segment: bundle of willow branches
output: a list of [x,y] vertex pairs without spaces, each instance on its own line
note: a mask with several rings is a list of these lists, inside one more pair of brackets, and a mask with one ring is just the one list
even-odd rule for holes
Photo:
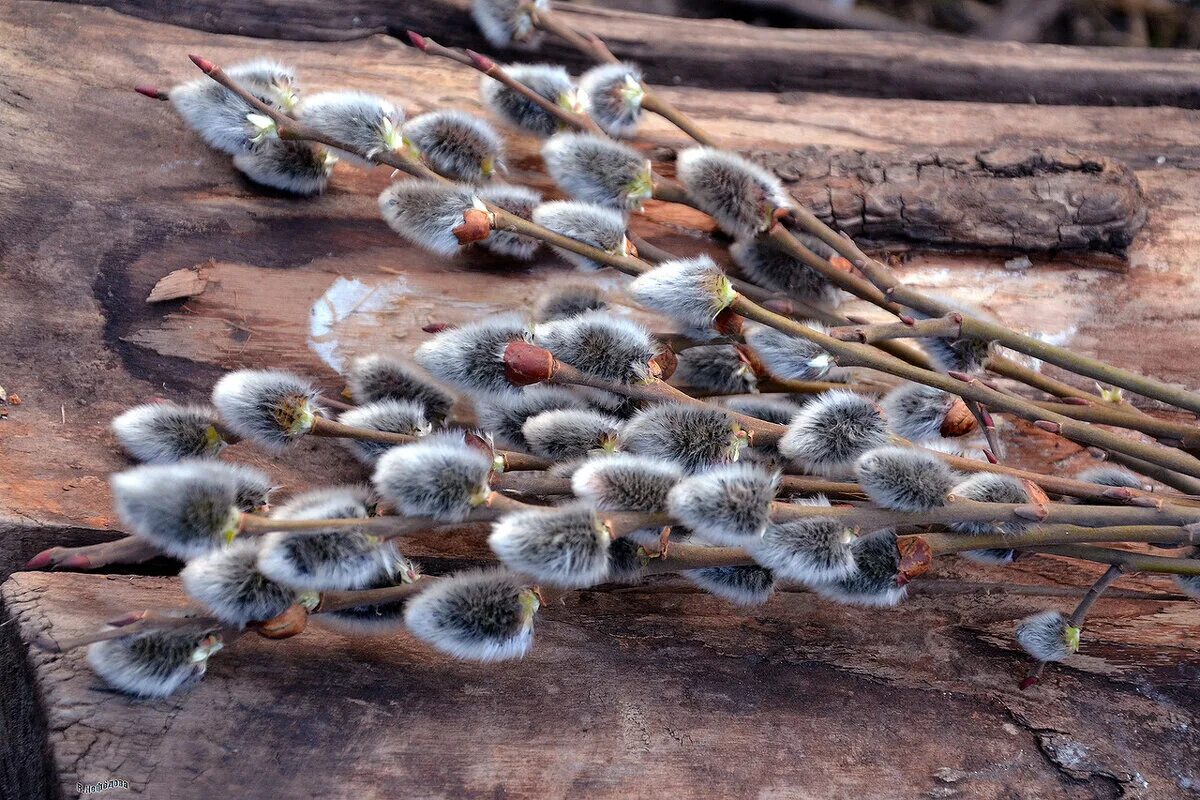
[[[182,586],[198,607],[188,612],[136,611],[77,641],[43,643],[59,651],[88,644],[91,665],[110,685],[133,694],[163,696],[199,679],[209,656],[248,630],[276,638],[297,635],[310,620],[352,632],[400,630],[454,656],[485,661],[519,657],[528,649],[544,591],[572,591],[672,572],[739,607],[765,603],[779,582],[801,585],[835,603],[894,606],[937,556],[953,554],[1000,567],[1033,550],[1112,565],[1069,617],[1053,609],[1021,621],[1016,638],[1041,667],[1075,652],[1086,610],[1113,580],[1130,571],[1170,573],[1183,591],[1200,598],[1200,561],[1191,548],[1200,538],[1200,426],[1153,418],[1123,400],[1121,388],[1197,413],[1200,396],[1015,333],[981,311],[924,296],[798,205],[772,175],[719,145],[593,38],[564,27],[543,2],[480,1],[475,16],[494,45],[533,47],[546,32],[560,37],[602,62],[577,80],[553,65],[509,65],[410,35],[419,49],[480,71],[483,102],[506,126],[543,139],[546,170],[570,200],[546,200],[534,189],[502,182],[505,138],[487,121],[454,109],[406,119],[400,106],[363,92],[321,92],[302,99],[292,70],[257,60],[228,70],[192,55],[205,76],[167,91],[137,90],[172,103],[184,122],[254,182],[300,194],[320,193],[336,160],[392,167],[397,179],[378,198],[383,219],[404,239],[446,257],[481,247],[519,262],[548,246],[581,270],[612,270],[630,277],[623,298],[605,297],[585,283],[548,289],[530,314],[508,312],[458,327],[440,324],[412,355],[362,355],[346,377],[351,405],[323,398],[306,378],[275,370],[231,372],[216,384],[210,406],[144,405],[116,417],[113,432],[138,466],[111,478],[117,510],[131,535],[114,543],[43,551],[29,567],[93,568],[166,554],[184,560]],[[226,442],[245,440],[278,452],[306,435],[340,439],[371,472],[370,486],[337,486],[300,494],[267,512],[272,481],[262,472],[216,459]],[[674,254],[631,240],[627,218],[651,198],[688,205],[709,214],[729,237],[741,277],[729,277],[708,255]],[[1031,421],[1130,468],[1105,465],[1069,478],[1006,466],[992,411]],[[432,578],[402,554],[404,541],[482,522],[498,564],[486,570]],[[645,113],[659,113],[699,144],[679,154],[674,182],[627,143]],[[1051,379],[1002,354],[1005,347],[1111,386],[1097,396]],[[847,292],[896,315],[892,324],[857,324],[837,310]],[[1149,543],[1165,552],[1105,547],[1101,543]],[[628,313],[630,303],[658,322],[650,330]]]

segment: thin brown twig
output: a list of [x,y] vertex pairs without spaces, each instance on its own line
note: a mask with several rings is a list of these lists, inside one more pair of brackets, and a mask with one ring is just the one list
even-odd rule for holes
[[[988,341],[997,341],[1002,345],[1050,363],[1077,374],[1120,387],[1200,415],[1200,394],[1125,370],[1012,330],[1000,324],[964,314],[964,335]],[[848,260],[865,275],[873,292],[860,284],[854,289],[848,288],[849,281],[839,280],[836,271],[827,271],[823,263],[809,264],[843,287],[862,298],[894,312],[898,311],[898,304],[932,316],[942,316],[955,310],[943,302],[925,295],[901,282],[887,266],[863,252],[848,236],[836,232],[805,207],[799,205],[791,209],[791,216],[800,227],[818,238]],[[698,130],[688,117],[671,105],[669,114],[662,114],[662,101],[658,100],[654,109],[702,145],[716,146],[716,142],[708,135]],[[603,52],[592,41],[585,53],[594,57]],[[780,235],[775,240],[781,244],[793,238]]]
[[[924,370],[863,344],[839,341],[763,308],[740,295],[730,308],[736,312],[788,334],[813,341],[849,366],[865,366],[909,380],[943,389],[964,398],[1018,414],[1082,443],[1122,452],[1183,473],[1200,477],[1200,461],[1179,452],[1127,440],[1113,434],[1037,408],[1026,401],[1008,397],[975,381],[959,381],[929,370]],[[640,260],[612,254],[556,234],[495,206],[489,206],[495,228],[521,233],[586,256],[631,274],[641,274],[651,266]],[[282,116],[244,91],[215,65],[205,59],[193,56],[193,61],[213,79],[248,98],[274,118]],[[410,169],[414,162],[401,156],[395,159]],[[344,143],[336,142],[330,145],[345,147]],[[964,325],[971,321],[964,316]],[[283,117],[285,126],[290,118]]]

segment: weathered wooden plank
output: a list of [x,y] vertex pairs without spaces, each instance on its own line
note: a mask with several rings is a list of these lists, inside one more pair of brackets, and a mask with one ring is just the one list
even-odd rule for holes
[[[30,651],[30,686],[45,704],[55,770],[62,787],[121,778],[141,796],[190,800],[235,786],[239,797],[385,798],[401,791],[419,797],[833,797],[892,798],[897,796],[1061,798],[1182,796],[1200,758],[1195,651],[1169,647],[1154,632],[1200,623],[1200,607],[1179,603],[1104,601],[1096,607],[1097,636],[1071,668],[1058,670],[1035,692],[1020,692],[1015,685],[1023,664],[1002,632],[1045,599],[917,597],[895,611],[846,610],[801,593],[781,595],[753,613],[737,612],[706,596],[669,584],[657,588],[582,592],[540,614],[535,650],[519,664],[463,665],[430,653],[403,634],[354,639],[315,628],[282,643],[246,637],[218,655],[196,691],[164,701],[137,701],[106,691],[85,668],[81,651],[58,656]],[[19,573],[2,586],[4,604],[21,639],[71,637],[129,609],[180,603],[174,580]]]
[[1025,253],[1095,250],[1123,255],[1147,217],[1140,185],[1131,170],[1120,162],[1066,148],[998,147],[983,150],[940,148],[923,152],[906,149],[885,154],[828,152],[812,147],[789,151],[755,151],[750,154],[786,181],[797,198],[826,222],[863,242],[888,247],[903,245],[924,249],[978,250],[993,249]]
[[[568,22],[601,35],[617,55],[643,64],[654,82],[717,89],[733,88],[766,91],[820,91],[858,96],[1030,104],[1200,107],[1199,55],[1193,53],[1132,48],[1081,48],[982,41],[919,34],[763,28],[726,20],[678,19],[596,7],[569,5],[560,9]],[[399,5],[375,0],[355,0],[334,4],[305,0],[267,4],[245,1],[200,0],[183,4],[144,0],[93,0],[127,14],[213,32],[273,38],[344,41],[386,31],[399,35],[412,28],[461,47],[486,47],[469,16],[470,0],[437,0]],[[580,66],[585,64],[575,52],[550,43],[538,57]]]

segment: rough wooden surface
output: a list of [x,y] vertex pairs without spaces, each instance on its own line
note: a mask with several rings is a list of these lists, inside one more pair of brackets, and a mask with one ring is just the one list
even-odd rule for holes
[[[832,92],[858,96],[1036,104],[1200,107],[1200,53],[1122,48],[1083,48],[974,41],[946,36],[871,33],[864,31],[782,30],[751,26],[726,20],[670,19],[605,8],[598,2],[593,7],[568,5],[561,8],[567,21],[601,35],[618,56],[644,63],[655,82],[708,88]],[[486,44],[469,19],[470,0],[436,0],[399,4],[382,0],[350,0],[336,4],[310,0],[265,4],[248,0],[194,0],[185,4],[153,0],[100,0],[96,2],[134,15],[208,31],[273,38],[344,41],[389,31],[401,36],[407,28],[478,49]],[[552,44],[539,57],[581,65],[576,53]]]
[[[1200,622],[1200,609],[1189,603],[1103,601],[1097,609],[1086,655],[1035,692],[1021,692],[1009,633],[1017,616],[1039,606],[1037,601],[925,597],[891,611],[848,611],[805,594],[785,593],[752,614],[735,613],[714,599],[669,584],[657,588],[579,593],[540,614],[535,650],[522,662],[491,667],[461,664],[430,653],[404,635],[353,639],[312,628],[296,639],[276,643],[247,636],[217,656],[197,690],[166,701],[137,701],[106,691],[82,664],[83,653],[30,655],[48,712],[49,738],[60,780],[68,786],[120,778],[148,797],[199,800],[234,785],[238,797],[552,797],[635,798],[657,797],[788,798],[1002,797],[1023,798],[1179,797],[1200,779],[1200,707],[1193,691],[1200,660],[1174,638]],[[19,573],[3,586],[3,599],[23,639],[72,637],[130,608],[176,606],[182,599],[173,579]]]
[[1123,255],[1145,222],[1147,210],[1137,177],[1122,162],[1065,148],[1031,148],[1020,146],[1001,146],[980,150],[942,148],[921,152],[908,149],[887,153],[831,153],[815,147],[786,151],[755,151],[750,155],[786,181],[798,199],[829,224],[866,243],[895,248],[899,243],[921,249],[945,248],[956,250],[1007,249],[1023,253],[1093,249]]
[[[1184,797],[1195,782],[1195,654],[1177,644],[1195,625],[1193,605],[1102,604],[1092,645],[1040,695],[1015,692],[1022,661],[1011,652],[1011,622],[1038,606],[1071,607],[1071,600],[924,598],[896,612],[845,612],[798,594],[778,598],[761,613],[729,616],[717,602],[692,592],[585,594],[549,613],[537,654],[521,665],[490,671],[434,659],[402,639],[319,648],[312,636],[280,645],[250,640],[214,664],[213,680],[177,704],[134,703],[99,691],[71,658],[34,657],[26,678],[11,669],[22,645],[6,638],[0,672],[24,694],[6,693],[3,757],[31,786],[97,779],[120,766],[148,797],[178,797],[274,775],[282,788],[237,796],[380,796],[399,787],[417,796],[641,796],[664,793],[775,796]],[[220,372],[240,365],[295,367],[338,389],[337,368],[357,352],[412,349],[429,318],[455,322],[527,300],[544,281],[576,277],[549,256],[521,270],[489,259],[443,261],[404,245],[378,220],[375,199],[389,175],[338,167],[326,196],[305,202],[255,189],[177,125],[170,109],[128,91],[135,82],[171,83],[195,75],[185,53],[198,51],[222,63],[266,53],[296,64],[310,88],[372,88],[406,102],[412,114],[443,105],[478,111],[473,78],[377,35],[342,43],[282,42],[196,32],[81,6],[11,1],[0,16],[0,295],[5,389],[24,398],[0,424],[0,575],[50,544],[88,542],[116,535],[105,476],[125,466],[104,426],[119,409],[151,397],[201,401]],[[668,94],[740,150],[789,152],[804,144],[885,164],[899,152],[989,152],[1002,145],[1028,150],[1064,146],[1122,160],[1134,169],[1150,212],[1123,276],[1099,270],[1094,256],[1036,256],[1032,270],[1006,271],[1003,257],[909,253],[903,274],[924,288],[979,303],[1013,324],[1112,361],[1195,387],[1200,196],[1195,112],[1179,109],[1012,106],[678,88]],[[42,623],[67,634],[132,604],[179,599],[169,581],[19,574],[4,592],[24,636]],[[227,456],[268,469],[286,492],[364,475],[334,443],[314,441],[276,458],[239,444]],[[697,215],[656,205],[634,227],[658,245],[683,253],[717,249]],[[1004,422],[1023,459],[1070,473],[1088,460],[1076,447]],[[195,298],[148,305],[144,299],[165,274],[202,265],[209,283]],[[1015,569],[1016,580],[1083,587],[1086,577],[1042,557]],[[483,556],[478,540],[465,534],[413,552],[437,566]],[[535,142],[514,138],[513,180],[539,183]],[[49,717],[56,775],[24,757],[38,750],[39,708]],[[684,144],[666,125],[647,126],[647,147],[671,149]],[[298,751],[293,743],[315,728],[328,732],[329,752]],[[291,737],[271,753],[246,754],[273,726]],[[996,575],[949,560],[935,577]],[[345,770],[347,754],[361,756],[378,775]]]

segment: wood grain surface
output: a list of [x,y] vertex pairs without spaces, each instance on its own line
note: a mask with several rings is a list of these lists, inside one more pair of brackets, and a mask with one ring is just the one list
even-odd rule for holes
[[[26,650],[33,634],[71,635],[128,608],[181,602],[170,578],[22,573],[5,584],[0,650],[5,737],[0,749],[2,797],[74,796],[75,782],[122,778],[146,798],[234,797],[857,797],[1188,798],[1198,786],[1196,604],[1172,601],[1102,600],[1079,656],[1033,693],[1015,689],[1026,663],[1012,649],[1013,622],[1038,607],[1071,608],[1074,598],[927,594],[891,612],[846,610],[791,592],[748,614],[680,586],[580,593],[546,612],[535,654],[520,664],[488,668],[450,663],[400,636],[357,641],[311,633],[285,643],[246,639],[219,657],[198,691],[173,701],[137,702],[102,691],[76,655],[50,657]],[[178,126],[170,108],[132,93],[129,86],[192,79],[191,51],[225,64],[263,53],[296,64],[308,88],[367,87],[404,102],[412,114],[444,105],[478,111],[474,77],[369,31],[374,21],[351,30],[332,3],[274,9],[272,30],[250,4],[230,7],[201,26],[197,4],[145,15],[219,31],[209,33],[81,5],[8,1],[0,13],[0,385],[23,399],[0,424],[0,572],[6,575],[43,547],[116,536],[106,475],[126,466],[105,426],[123,407],[154,397],[201,401],[223,370],[264,365],[300,369],[336,392],[339,368],[357,352],[412,350],[427,320],[460,321],[527,300],[545,283],[579,279],[549,255],[527,268],[485,258],[438,259],[404,244],[378,219],[375,198],[390,176],[338,166],[327,194],[306,202],[255,188]],[[944,190],[955,187],[953,162],[980,171],[982,154],[1083,153],[1112,165],[1117,197],[1137,197],[1147,215],[1119,272],[1105,254],[1038,250],[1029,269],[1005,269],[1012,252],[945,253],[907,244],[901,272],[919,287],[978,303],[1012,324],[1120,364],[1198,389],[1195,304],[1200,256],[1197,112],[1181,107],[1097,107],[1082,95],[1062,106],[999,104],[984,91],[969,100],[858,98],[769,88],[751,80],[708,92],[699,66],[669,96],[735,147],[770,161],[819,194],[812,164],[841,164],[845,196],[897,197],[898,166],[938,153]],[[316,441],[274,458],[240,443],[227,456],[268,469],[285,493],[364,475],[334,442]],[[593,14],[612,42],[662,75],[695,59],[728,64],[731,54],[688,38],[719,23],[680,21],[661,61],[639,44],[653,21],[632,14]],[[634,228],[657,245],[681,253],[720,252],[703,216],[655,204]],[[1002,421],[1020,462],[1070,474],[1090,460],[1085,453],[1044,433]],[[1057,52],[1066,69],[1116,70],[1123,58],[1146,66],[1136,79],[1193,72],[1194,54]],[[1020,582],[1079,590],[1094,576],[1054,558],[1035,556],[1004,575]],[[436,572],[483,558],[479,535],[465,534],[413,551]],[[147,305],[146,298],[165,275],[201,267],[208,284],[198,296]],[[544,187],[535,142],[513,137],[512,179]],[[811,34],[766,32],[787,59],[821,51]],[[949,558],[935,568],[934,580],[1000,580],[998,575]],[[686,143],[664,123],[647,125],[645,147],[668,154]],[[980,65],[1055,64],[981,44]],[[911,49],[890,56],[907,71],[938,72]],[[1162,579],[1128,578],[1121,587],[1170,591]],[[906,40],[855,32],[884,49]],[[616,293],[616,278],[594,277]]]

